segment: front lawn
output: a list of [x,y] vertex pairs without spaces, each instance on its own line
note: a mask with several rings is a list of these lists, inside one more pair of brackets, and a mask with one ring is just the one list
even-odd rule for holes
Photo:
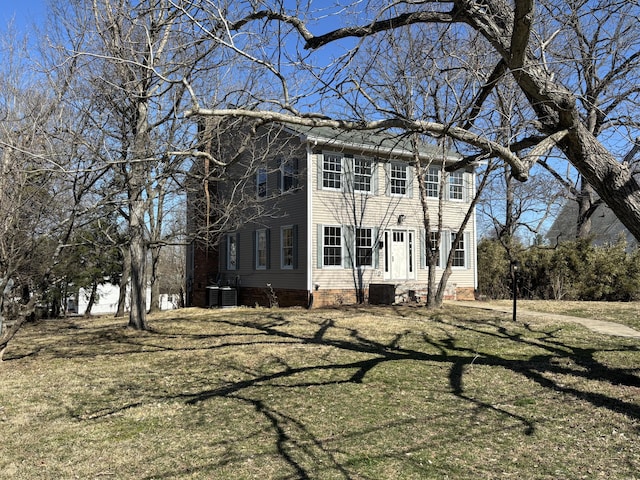
[[24,328],[5,353],[5,362],[0,364],[0,478],[7,479],[438,479],[477,479],[640,478],[640,348],[637,340],[599,335],[575,324],[548,323],[530,319],[514,324],[504,315],[449,305],[433,314],[420,307],[377,307],[311,310],[271,309],[179,310],[150,317],[153,331],[140,333],[124,328],[122,320],[107,318],[44,321]]

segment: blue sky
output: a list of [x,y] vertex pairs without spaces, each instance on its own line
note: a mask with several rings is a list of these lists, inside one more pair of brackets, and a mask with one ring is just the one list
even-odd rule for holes
[[47,0],[0,0],[0,31],[4,31],[9,23],[13,20],[16,28],[19,32],[23,32],[35,23],[37,24],[41,23],[45,15]]

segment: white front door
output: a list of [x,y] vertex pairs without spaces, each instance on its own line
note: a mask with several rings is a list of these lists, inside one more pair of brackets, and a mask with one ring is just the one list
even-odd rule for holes
[[385,277],[388,279],[399,280],[405,280],[414,278],[413,259],[414,253],[414,232],[405,230],[393,230],[385,233],[385,238],[388,248],[385,249],[386,259]]

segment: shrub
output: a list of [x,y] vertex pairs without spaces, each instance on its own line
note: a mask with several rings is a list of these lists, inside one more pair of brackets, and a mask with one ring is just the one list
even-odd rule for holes
[[[637,249],[629,253],[624,239],[612,245],[594,246],[589,239],[580,239],[574,241],[564,242],[553,248],[536,246],[520,251],[517,255],[521,265],[518,281],[518,293],[520,297],[533,299],[627,301],[640,299],[640,253]],[[509,298],[511,294],[511,279],[509,269],[509,262],[506,251],[499,241],[484,239],[478,245],[478,285],[480,293],[491,298]]]
[[492,299],[507,298],[510,294],[511,289],[510,285],[509,266],[509,262],[505,248],[498,241],[489,239],[482,239],[478,245],[478,290],[479,294]]

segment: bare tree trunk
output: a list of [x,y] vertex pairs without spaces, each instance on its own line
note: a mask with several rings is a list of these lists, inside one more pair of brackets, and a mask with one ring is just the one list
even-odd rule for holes
[[619,164],[616,160],[583,125],[578,124],[563,143],[564,150],[572,163],[593,187],[599,196],[615,213],[618,218],[629,230],[636,239],[640,239],[640,186],[633,176],[630,168],[625,164]]
[[[147,247],[145,236],[145,222],[146,204],[144,197],[145,168],[143,162],[134,160],[130,168],[130,175],[128,188],[129,194],[129,226],[130,242],[129,246],[130,258],[130,298],[129,327],[139,330],[147,330],[146,313],[146,278],[145,274]],[[136,153],[139,160],[145,158],[148,127],[147,105],[142,100],[138,105],[138,116],[135,154]]]
[[[500,237],[503,242],[511,245],[511,241],[515,233],[515,224],[514,205],[515,201],[514,196],[514,187],[513,183],[514,179],[507,167],[504,170],[506,194],[505,211],[505,224],[504,228],[500,233]],[[508,242],[504,242],[505,236]]]
[[115,317],[119,318],[124,316],[125,312],[126,301],[127,295],[127,288],[129,284],[131,266],[129,246],[125,248],[120,248],[123,256],[123,266],[122,275],[119,284],[119,296],[117,309]]
[[592,187],[582,177],[581,182],[581,189],[577,196],[576,200],[578,204],[578,212],[576,228],[576,238],[580,239],[588,237],[591,233],[592,221],[592,217],[599,203],[595,199],[595,193]]
[[431,309],[438,307],[439,305],[436,301],[436,269],[435,262],[429,262],[428,269],[428,278],[427,299],[426,308]]
[[452,267],[449,261],[442,274],[435,296],[434,302],[434,306],[441,306],[444,299],[444,295],[446,291],[447,282],[451,275],[452,271]]
[[150,298],[149,313],[152,313],[160,311],[160,282],[158,276],[158,267],[159,265],[161,248],[157,246],[150,247],[151,259],[150,286],[151,294]]
[[179,290],[178,298],[178,302],[177,307],[180,308],[184,308],[186,305],[185,296],[185,292],[184,287],[181,286]]
[[144,214],[145,210],[143,200],[133,200],[131,204],[129,229],[130,233],[130,247],[129,245],[131,271],[130,284],[130,300],[129,327],[140,330],[147,330],[146,315],[146,284],[145,275],[146,253],[146,242],[144,236]]
[[92,283],[91,290],[88,303],[83,316],[87,317],[91,315],[91,311],[95,302],[97,291],[98,284],[96,280],[95,279]]
[[[619,163],[612,153],[603,146],[582,122],[577,108],[575,96],[542,67],[539,61],[531,57],[526,49],[522,50],[519,55],[514,55],[514,43],[527,44],[529,33],[528,29],[514,24],[512,10],[508,8],[499,0],[488,0],[487,3],[491,10],[491,16],[479,14],[472,2],[465,6],[464,20],[486,38],[507,63],[521,89],[536,112],[541,124],[540,130],[549,135],[566,130],[566,134],[558,144],[570,162],[594,189],[600,197],[615,213],[636,239],[640,239],[640,187],[627,165]],[[502,35],[504,25],[514,25],[513,35]],[[525,5],[529,2],[516,2],[516,6]]]
[[[475,192],[469,193],[472,195],[472,199],[465,214],[465,216],[460,226],[456,235],[456,238],[462,238],[469,222],[474,214],[476,205],[482,192],[487,184],[490,174],[493,169],[492,165],[488,164],[486,169],[478,186],[477,187]],[[451,275],[455,251],[453,244],[448,256],[446,265],[439,283],[434,304],[437,305],[441,305],[443,301],[447,283]]]
[[146,163],[151,156],[149,150],[149,107],[148,102],[143,95],[146,82],[142,82],[141,98],[137,99],[133,159],[130,165],[128,185],[131,276],[131,307],[129,315],[129,327],[139,330],[144,330],[148,328],[146,318],[146,278],[145,273],[147,248],[145,216],[148,204],[144,197],[147,178]]
[[[423,217],[425,252],[426,265],[428,269],[427,296],[426,307],[431,308],[437,307],[435,300],[436,283],[435,276],[438,256],[434,253],[431,247],[431,230],[430,211],[428,202],[422,163],[418,154],[414,152],[414,158],[415,166]],[[440,234],[438,230],[437,244],[440,245]],[[417,144],[414,143],[414,149],[417,149]]]
[[19,316],[15,323],[0,336],[0,362],[2,362],[4,353],[9,342],[10,342],[20,329],[28,320],[35,307],[35,300],[30,308],[26,309],[24,313]]

